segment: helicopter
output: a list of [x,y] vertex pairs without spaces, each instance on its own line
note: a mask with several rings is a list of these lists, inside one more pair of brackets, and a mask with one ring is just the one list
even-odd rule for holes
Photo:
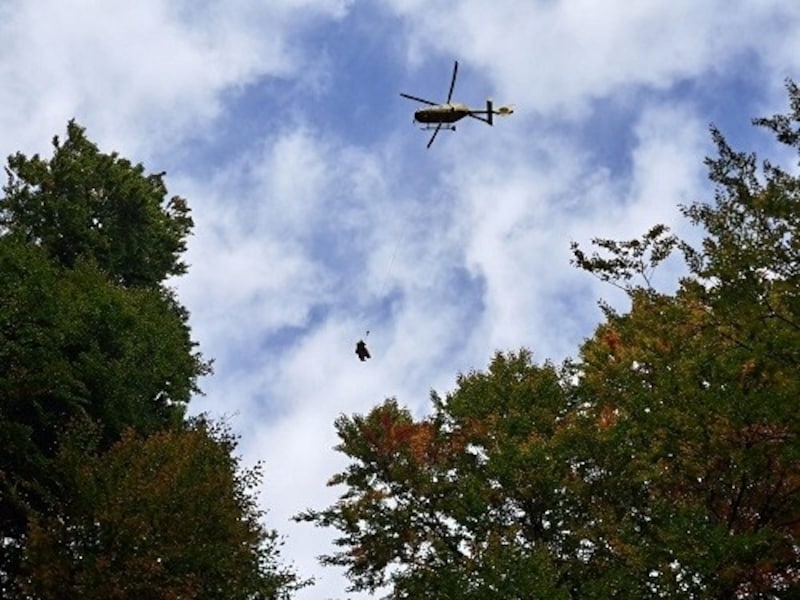
[[465,117],[470,117],[484,122],[491,126],[493,122],[493,115],[507,116],[513,113],[513,106],[504,106],[494,109],[491,98],[486,100],[486,109],[473,109],[464,104],[451,102],[453,92],[458,70],[458,61],[455,61],[449,91],[445,103],[440,104],[418,97],[403,93],[399,93],[402,97],[428,105],[414,112],[414,121],[423,124],[422,128],[426,130],[433,129],[433,133],[427,144],[427,149],[431,146],[440,130],[444,129],[455,131],[455,122]]

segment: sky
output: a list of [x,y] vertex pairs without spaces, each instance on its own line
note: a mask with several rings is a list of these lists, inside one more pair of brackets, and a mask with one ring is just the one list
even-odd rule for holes
[[[800,79],[800,3],[774,0],[373,0],[0,0],[0,153],[51,154],[50,140],[74,117],[103,152],[116,151],[152,172],[165,171],[169,193],[187,198],[196,224],[186,256],[190,272],[171,283],[189,312],[193,337],[215,366],[190,408],[226,420],[240,436],[244,463],[264,462],[265,477],[259,495],[269,525],[285,536],[284,559],[317,584],[298,593],[298,600],[353,599],[341,570],[320,566],[315,557],[332,551],[333,532],[290,521],[300,510],[328,507],[345,490],[325,485],[347,462],[336,450],[335,418],[364,412],[392,396],[421,418],[431,410],[430,391],[452,392],[457,374],[486,368],[494,352],[530,348],[537,362],[572,357],[602,319],[598,300],[626,309],[625,295],[570,265],[570,242],[588,249],[592,237],[632,239],[660,222],[690,240],[700,236],[681,215],[680,205],[714,199],[702,159],[714,153],[708,130],[713,122],[740,151],[776,152],[768,132],[751,126],[750,119],[787,111],[786,78]],[[400,92],[444,102],[456,59],[460,67],[453,100],[474,106],[514,104],[515,113],[489,126],[467,118],[426,148],[430,135],[411,121],[417,104],[399,96]],[[655,286],[670,292],[682,271],[676,260],[656,271]],[[355,342],[364,337],[374,358],[362,363],[354,355]],[[791,169],[797,157],[779,155]]]

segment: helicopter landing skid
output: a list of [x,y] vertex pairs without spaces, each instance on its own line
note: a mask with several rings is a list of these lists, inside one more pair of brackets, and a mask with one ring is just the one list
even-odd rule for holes
[[443,130],[456,131],[456,125],[451,124],[440,123],[442,124],[427,124],[419,128],[425,131],[438,129]]

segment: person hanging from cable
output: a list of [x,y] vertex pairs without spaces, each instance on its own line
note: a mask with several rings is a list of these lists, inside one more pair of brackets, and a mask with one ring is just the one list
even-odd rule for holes
[[[364,340],[360,339],[356,345],[355,353],[362,362],[372,357],[367,348]],[[369,330],[366,333],[367,337],[369,334]]]
[[[365,336],[356,343],[355,353],[362,362],[372,358],[364,340],[368,338],[370,331],[366,330]],[[395,242],[395,246],[392,252],[387,271],[386,278],[388,281],[388,276],[391,272],[398,249],[399,244]],[[383,296],[388,282],[385,282],[379,297]]]

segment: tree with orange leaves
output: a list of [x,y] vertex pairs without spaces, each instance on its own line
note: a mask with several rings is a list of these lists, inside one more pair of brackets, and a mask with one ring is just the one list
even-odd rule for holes
[[252,491],[260,481],[258,469],[243,469],[235,453],[236,439],[225,427],[197,419],[182,431],[164,431],[144,437],[129,429],[107,452],[97,452],[92,427],[85,423],[68,435],[56,459],[60,497],[53,500],[50,510],[32,517],[26,541],[20,579],[24,597],[43,600],[69,598],[106,600],[143,598],[166,599],[275,600],[289,598],[292,592],[306,584],[279,561],[280,538],[261,524],[262,513]]
[[[695,248],[659,228],[635,242],[597,241],[607,254],[588,257],[575,247],[576,262],[585,269],[626,289],[633,302],[629,314],[606,309],[606,322],[581,351],[579,390],[593,418],[614,411],[614,425],[596,440],[598,477],[590,489],[604,511],[622,517],[603,520],[592,540],[629,571],[640,565],[639,577],[647,579],[653,590],[683,596],[718,598],[776,597],[800,589],[798,538],[800,531],[800,228],[799,178],[764,160],[760,169],[754,154],[735,152],[717,129],[711,130],[719,155],[706,161],[716,189],[714,203],[696,203],[683,209],[684,215],[706,232],[700,248]],[[788,82],[791,113],[753,121],[771,131],[779,141],[800,151],[800,88]],[[689,272],[673,295],[659,293],[650,286],[646,274],[676,248],[683,252]]]
[[571,434],[566,417],[567,402],[559,372],[551,365],[533,366],[529,352],[496,356],[487,374],[476,372],[458,377],[459,391],[442,398],[433,393],[434,413],[418,421],[391,399],[366,414],[340,418],[336,424],[342,442],[337,449],[354,459],[349,468],[331,479],[331,485],[345,485],[347,490],[337,504],[325,511],[308,511],[297,518],[336,528],[343,534],[337,541],[342,551],[324,558],[324,563],[346,566],[355,590],[375,591],[391,582],[395,598],[461,598],[514,597],[515,589],[524,589],[538,597],[558,597],[557,575],[560,565],[547,550],[547,544],[565,544],[562,522],[569,510],[557,467],[559,455]]

